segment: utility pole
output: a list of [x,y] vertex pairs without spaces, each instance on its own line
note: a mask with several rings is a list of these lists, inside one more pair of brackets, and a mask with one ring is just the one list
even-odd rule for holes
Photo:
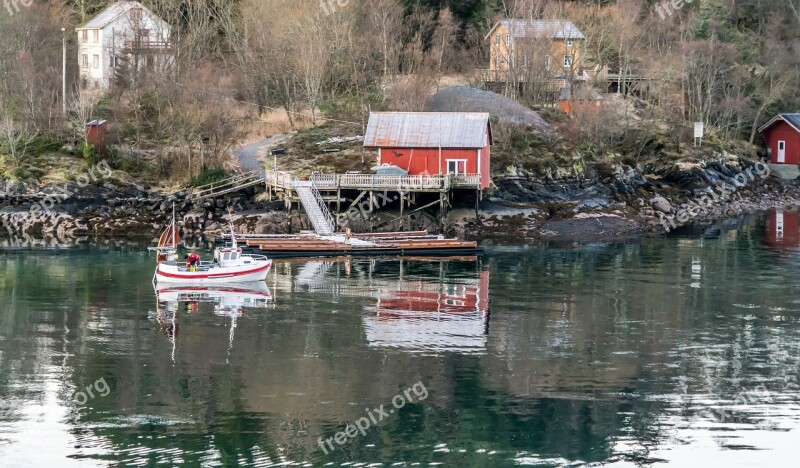
[[61,27],[62,35],[62,112],[65,118],[67,114],[66,107],[66,39],[65,28]]

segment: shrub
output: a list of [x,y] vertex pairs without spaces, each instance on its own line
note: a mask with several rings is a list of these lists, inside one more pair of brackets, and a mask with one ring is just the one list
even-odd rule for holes
[[205,185],[221,181],[228,177],[227,172],[221,168],[217,167],[215,168],[211,168],[206,170],[198,176],[191,178],[190,185],[194,187]]

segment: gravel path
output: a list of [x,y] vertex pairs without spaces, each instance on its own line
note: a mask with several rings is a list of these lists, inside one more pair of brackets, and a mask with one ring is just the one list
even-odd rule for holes
[[236,157],[242,170],[247,171],[259,171],[262,175],[265,174],[264,163],[267,162],[267,155],[269,150],[281,146],[289,140],[295,134],[291,133],[281,134],[233,149],[233,153]]

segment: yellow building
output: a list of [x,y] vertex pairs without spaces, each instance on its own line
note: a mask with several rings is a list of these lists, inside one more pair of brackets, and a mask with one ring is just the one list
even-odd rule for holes
[[538,72],[545,70],[554,75],[558,74],[573,75],[580,73],[585,35],[569,20],[539,20],[505,19],[497,22],[485,38],[490,44],[489,72],[531,71]]

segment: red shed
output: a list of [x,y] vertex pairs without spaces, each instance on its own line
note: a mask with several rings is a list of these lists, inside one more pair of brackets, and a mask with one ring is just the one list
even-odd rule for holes
[[780,113],[758,130],[763,134],[768,147],[770,158],[770,162],[774,164],[800,164],[800,113]]
[[390,164],[408,171],[408,175],[442,174],[479,175],[480,189],[486,189],[490,185],[490,164],[492,136],[488,113],[431,112],[380,112],[371,113],[365,137],[364,145],[367,150],[377,151],[378,164]]
[[86,142],[94,146],[96,150],[101,152],[104,151],[106,138],[108,132],[106,120],[94,120],[86,124]]

